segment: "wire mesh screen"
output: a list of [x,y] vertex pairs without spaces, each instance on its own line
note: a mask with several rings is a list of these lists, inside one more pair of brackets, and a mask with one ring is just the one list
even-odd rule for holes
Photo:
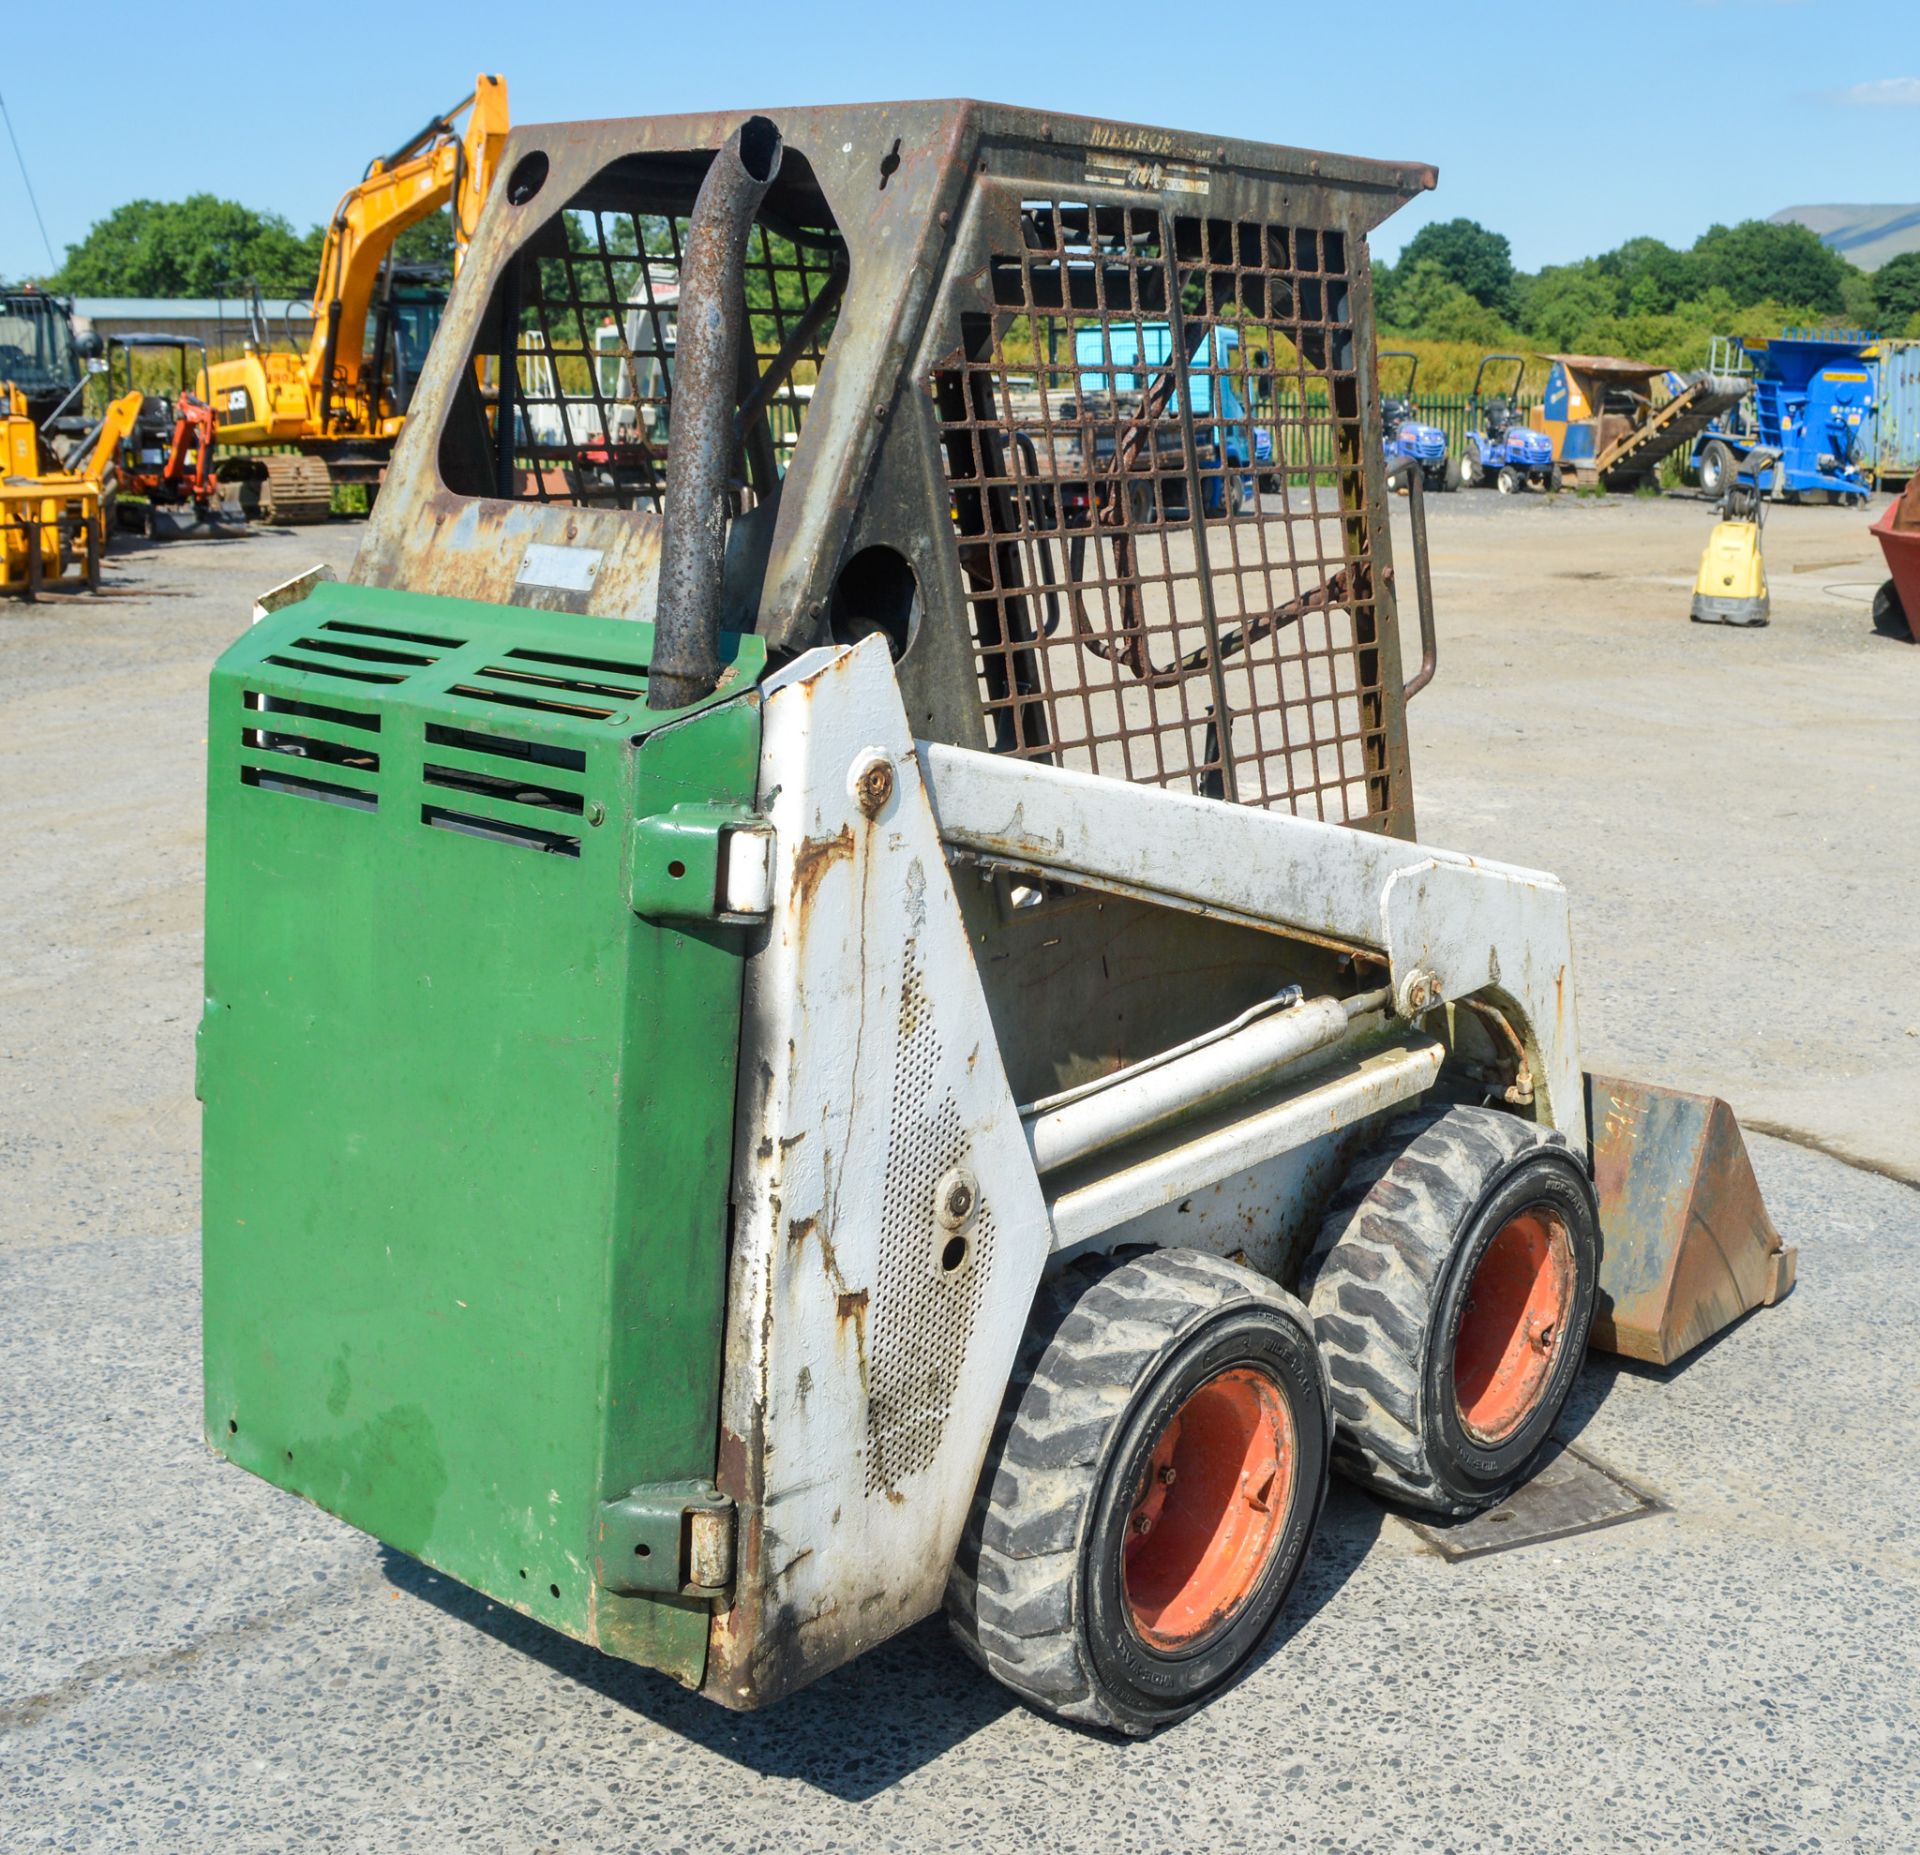
[[1159,208],[1025,200],[1020,251],[994,255],[987,272],[992,307],[961,318],[962,347],[932,379],[973,626],[979,692],[991,746],[1010,754],[1343,822],[1383,822],[1388,809],[1386,744],[1368,531],[1361,511],[1342,505],[1341,482],[1355,483],[1362,445],[1344,235],[1312,228],[1170,215]]
[[[560,222],[565,251],[522,261],[507,319],[515,335],[502,363],[493,419],[496,446],[501,416],[512,417],[513,469],[502,475],[512,499],[662,511],[672,422],[674,366],[682,262],[689,223],[685,216],[598,208],[565,212]],[[761,223],[750,233],[745,290],[752,364],[744,382],[740,486],[764,496],[792,456],[831,333],[847,274],[844,248],[830,227],[774,229]]]

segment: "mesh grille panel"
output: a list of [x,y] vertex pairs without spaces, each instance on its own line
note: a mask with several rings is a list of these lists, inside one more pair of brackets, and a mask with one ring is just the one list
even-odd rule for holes
[[1001,752],[1344,822],[1382,822],[1389,802],[1369,536],[1362,513],[1342,506],[1343,479],[1356,499],[1362,437],[1343,234],[1310,228],[1168,215],[1158,208],[1027,199],[1021,204],[1022,249],[994,255],[988,274],[992,311],[962,318],[963,348],[932,380],[972,615],[980,697],[990,744]]
[[[492,414],[497,444],[500,402],[512,407],[514,466],[510,499],[661,511],[664,499],[682,263],[689,220],[683,214],[649,213],[641,201],[631,210],[569,210],[557,224],[559,252],[518,266],[513,342],[495,367],[506,370]],[[810,402],[847,274],[844,248],[830,228],[773,228],[761,223],[749,235],[746,286],[756,380],[771,374],[764,403],[743,433],[743,477],[765,494],[767,473],[784,474]]]

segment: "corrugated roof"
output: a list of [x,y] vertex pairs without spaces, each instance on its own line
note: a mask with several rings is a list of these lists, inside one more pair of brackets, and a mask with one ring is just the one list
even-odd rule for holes
[[1562,363],[1575,370],[1595,374],[1608,374],[1632,378],[1648,378],[1666,371],[1662,365],[1645,363],[1619,357],[1547,353],[1542,358]]
[[[199,322],[220,319],[244,323],[244,306],[234,299],[105,298],[77,297],[72,300],[76,314],[90,318],[148,323],[163,327],[169,323],[185,321]],[[289,307],[296,320],[311,320],[311,306],[306,300],[271,299],[264,304],[270,324],[278,324]]]

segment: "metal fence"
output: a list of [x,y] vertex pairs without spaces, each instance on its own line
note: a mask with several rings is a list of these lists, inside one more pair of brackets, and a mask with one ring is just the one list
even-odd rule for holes
[[[1279,448],[1277,463],[1285,473],[1335,469],[1336,427],[1325,394],[1310,392],[1306,398],[1283,392],[1256,404],[1251,418],[1257,430],[1271,430]],[[1472,394],[1423,394],[1415,399],[1414,417],[1425,424],[1436,424],[1445,432],[1447,457],[1458,457],[1466,443],[1474,403]],[[1515,401],[1515,410],[1522,424],[1541,399],[1525,393]]]
[[[1289,471],[1332,468],[1335,463],[1335,429],[1325,396],[1310,393],[1303,403],[1298,396],[1282,394],[1274,401],[1255,410],[1254,425],[1274,428],[1279,445],[1281,465]],[[1471,421],[1471,394],[1419,394],[1413,415],[1422,422],[1440,427],[1447,435],[1449,457],[1460,455]],[[1515,402],[1517,419],[1524,424],[1538,401],[1537,396],[1523,395]]]

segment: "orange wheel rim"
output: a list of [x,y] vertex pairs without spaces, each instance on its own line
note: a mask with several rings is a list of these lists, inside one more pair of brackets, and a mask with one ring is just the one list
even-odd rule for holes
[[1293,1493],[1296,1444],[1292,1413],[1279,1385],[1261,1373],[1245,1367],[1224,1371],[1197,1388],[1176,1411],[1156,1443],[1134,1498],[1123,1555],[1122,1591],[1133,1627],[1146,1642],[1160,1648],[1185,1648],[1211,1633],[1240,1610],[1263,1576],[1284,1528]]
[[1460,1423],[1469,1436],[1482,1444],[1495,1445],[1514,1435],[1537,1406],[1562,1347],[1574,1283],[1572,1248],[1566,1225],[1543,1207],[1532,1207],[1509,1220],[1487,1246],[1474,1272],[1454,1348],[1454,1386]]

